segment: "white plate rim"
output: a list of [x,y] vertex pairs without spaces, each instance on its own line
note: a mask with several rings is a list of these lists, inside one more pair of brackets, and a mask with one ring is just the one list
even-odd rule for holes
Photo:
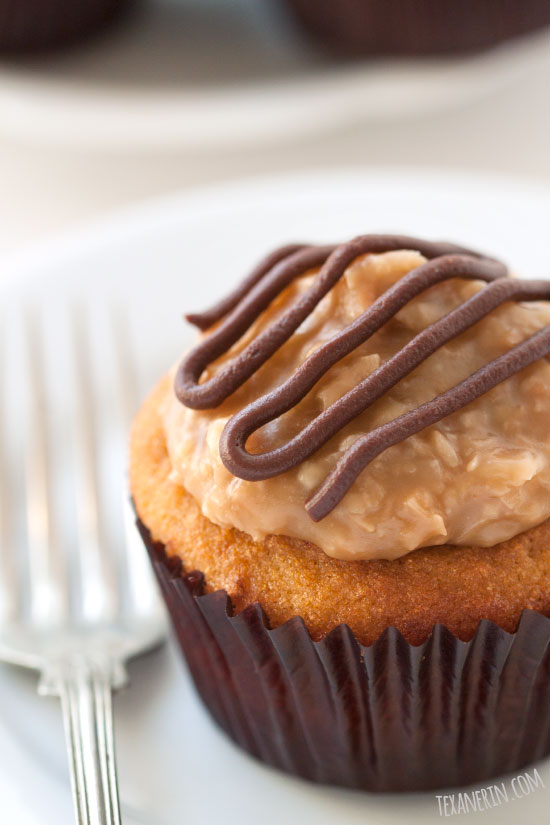
[[108,239],[135,233],[137,225],[147,227],[165,222],[169,213],[173,218],[178,211],[187,209],[211,211],[213,195],[221,212],[232,199],[247,197],[257,197],[269,191],[271,200],[305,193],[306,200],[316,188],[326,193],[329,187],[337,189],[352,182],[357,185],[373,182],[391,187],[417,183],[440,191],[448,188],[475,196],[476,192],[484,195],[488,192],[505,197],[537,199],[545,208],[550,197],[550,184],[524,177],[461,171],[449,167],[395,166],[375,166],[350,164],[327,170],[321,167],[303,172],[290,172],[280,175],[257,175],[233,181],[196,186],[169,194],[145,199],[138,203],[109,211],[99,217],[77,222],[72,226],[36,242],[24,249],[9,253],[1,258],[3,273],[0,282],[0,290],[11,282],[28,274],[46,258],[54,256],[64,260],[95,241],[98,236]]

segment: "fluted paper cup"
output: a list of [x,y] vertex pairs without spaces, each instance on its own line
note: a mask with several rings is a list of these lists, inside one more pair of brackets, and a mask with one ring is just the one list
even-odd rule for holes
[[184,572],[179,559],[167,557],[163,546],[153,542],[147,528],[138,522],[182,649],[198,691],[215,720],[239,746],[270,765],[311,781],[374,791],[415,791],[467,785],[518,769],[550,753],[550,619],[535,611],[525,610],[515,633],[508,633],[489,621],[481,621],[472,640],[466,643],[438,624],[425,643],[413,647],[394,627],[389,627],[371,647],[362,646],[348,626],[341,624],[320,641],[313,641],[299,616],[272,630],[260,605],[255,603],[235,616],[226,591],[206,593],[201,572]]

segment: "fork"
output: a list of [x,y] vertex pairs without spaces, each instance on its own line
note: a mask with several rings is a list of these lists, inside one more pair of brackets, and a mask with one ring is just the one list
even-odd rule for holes
[[[159,645],[165,637],[165,621],[144,553],[131,554],[132,544],[124,539],[122,497],[116,530],[109,523],[105,484],[100,471],[101,445],[119,439],[136,404],[136,380],[127,327],[121,314],[107,313],[117,400],[117,416],[111,414],[109,425],[101,424],[98,408],[103,387],[92,388],[94,362],[90,319],[73,307],[67,310],[66,350],[72,353],[71,397],[78,399],[75,411],[70,412],[71,439],[52,435],[57,416],[67,417],[67,410],[52,402],[44,355],[49,345],[36,316],[24,309],[9,353],[27,363],[17,379],[17,390],[25,387],[26,436],[19,452],[24,454],[23,462],[18,460],[4,419],[0,441],[0,660],[39,671],[39,695],[59,697],[61,701],[76,821],[81,825],[120,825],[111,693],[127,684],[127,660]],[[55,499],[56,471],[70,473],[63,500],[71,490],[73,534],[69,541]],[[2,416],[8,399],[0,397]],[[25,519],[16,518],[24,503]],[[0,377],[5,378],[6,367],[0,364]]]

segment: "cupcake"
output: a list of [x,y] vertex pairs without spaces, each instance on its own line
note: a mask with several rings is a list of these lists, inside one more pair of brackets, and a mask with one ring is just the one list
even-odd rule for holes
[[270,765],[314,781],[375,791],[422,790],[477,782],[519,768],[550,753],[550,281],[512,279],[501,262],[456,245],[390,235],[365,235],[337,246],[289,245],[267,256],[234,292],[204,313],[187,316],[203,333],[178,366],[163,378],[139,412],[131,436],[130,484],[139,526],[196,687],[214,718],[236,743]]
[[441,0],[340,0],[334,3],[323,0],[287,0],[290,6],[301,23],[319,40],[340,51],[353,54],[429,54],[471,51],[490,47],[508,39],[525,34],[550,24],[550,4],[545,0]]
[[100,29],[128,6],[127,0],[80,0],[76,1],[66,0],[0,0],[0,52],[24,52],[48,50],[72,44]]

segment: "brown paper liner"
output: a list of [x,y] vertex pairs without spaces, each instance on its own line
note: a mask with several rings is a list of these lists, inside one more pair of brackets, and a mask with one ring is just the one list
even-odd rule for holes
[[0,52],[14,53],[23,52],[42,51],[69,45],[93,33],[101,28],[129,6],[129,0],[0,0]]
[[149,553],[176,632],[199,694],[219,725],[247,752],[273,766],[312,781],[375,791],[407,791],[466,785],[518,769],[550,753],[550,618],[525,609],[515,633],[509,634],[490,621],[481,621],[471,642],[462,642],[442,625],[436,625],[426,643],[412,647],[394,627],[388,628],[371,647],[361,645],[347,625],[338,626],[320,641],[313,642],[299,616],[272,630],[260,605],[254,603],[235,616],[226,591],[204,593],[204,578],[200,572],[183,573],[180,559],[167,557],[163,546],[153,542],[146,526],[137,524]]
[[515,36],[519,36],[550,24],[550,5],[547,0],[441,0],[340,0],[333,2],[315,0],[286,0],[300,22],[321,41],[335,49],[348,54],[423,54],[471,51],[485,48]]

